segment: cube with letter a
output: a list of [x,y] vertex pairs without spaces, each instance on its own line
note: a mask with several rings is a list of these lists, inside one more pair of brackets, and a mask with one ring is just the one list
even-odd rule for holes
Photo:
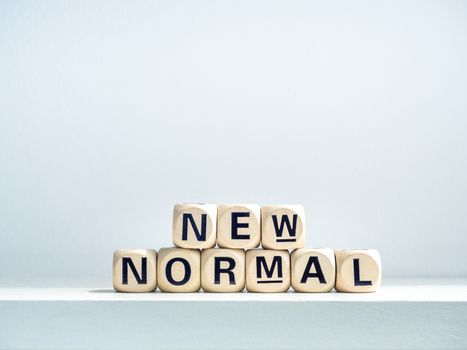
[[291,284],[293,289],[298,292],[314,293],[329,292],[334,288],[336,276],[336,268],[334,250],[327,248],[320,249],[300,249],[294,250],[291,254]]

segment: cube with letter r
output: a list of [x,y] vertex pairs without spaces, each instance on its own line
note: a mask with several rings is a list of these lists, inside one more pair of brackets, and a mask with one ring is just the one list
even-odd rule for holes
[[197,203],[195,204],[175,204],[173,212],[173,224],[172,228],[173,238],[173,242],[176,247],[194,249],[205,249],[214,247],[216,243],[217,219],[217,205],[211,204]]
[[114,252],[113,259],[113,286],[116,291],[121,292],[153,292],[157,287],[157,274],[156,270],[157,254],[155,250],[149,249],[119,249]]
[[261,207],[262,225],[261,239],[262,245],[265,249],[275,249],[279,250],[284,249],[295,249],[304,247],[305,239],[305,212],[303,206],[299,205],[276,205],[272,206],[265,206]]
[[203,290],[207,292],[241,292],[245,286],[245,251],[241,249],[233,249],[214,248],[202,250],[201,258],[201,282]]
[[284,250],[274,250],[252,249],[246,252],[246,287],[249,292],[286,292],[290,287],[290,259],[289,252]]

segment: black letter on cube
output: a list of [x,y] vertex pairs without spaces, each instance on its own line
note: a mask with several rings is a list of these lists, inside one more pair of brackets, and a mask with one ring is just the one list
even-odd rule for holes
[[277,215],[272,215],[272,218],[276,235],[276,242],[295,242],[297,238],[281,238],[283,233],[284,227],[285,226],[287,226],[287,229],[290,237],[294,237],[296,236],[296,232],[298,215],[294,213],[293,218],[293,222],[291,225],[287,215],[282,215],[280,225],[279,225],[277,217]]
[[[223,273],[227,273],[229,276],[229,284],[234,286],[235,282],[235,277],[233,272],[231,271],[235,268],[236,264],[234,259],[230,257],[215,257],[214,281],[215,284],[220,284],[220,274]],[[221,268],[221,263],[226,262],[230,265],[226,268]]]
[[206,230],[207,214],[201,214],[201,232],[199,232],[198,227],[197,227],[192,214],[188,213],[184,213],[183,216],[182,236],[182,240],[187,240],[188,238],[188,221],[190,221],[191,226],[196,237],[197,237],[198,241],[206,241]]
[[130,257],[123,257],[122,260],[122,284],[128,284],[128,266],[130,266],[130,268],[138,284],[147,284],[147,258],[142,256],[141,261],[141,278],[139,275],[135,265]]
[[360,280],[360,272],[359,259],[353,259],[354,277],[354,285],[357,286],[363,286],[372,285],[372,281],[364,281]]
[[[278,272],[278,278],[283,278],[282,265],[282,260],[280,256],[275,256],[274,255],[270,270],[268,267],[265,257],[261,256],[257,256],[256,259],[257,277],[258,279],[262,278],[262,270],[264,269],[267,278],[272,278],[274,271],[277,266]],[[267,280],[259,281],[256,283],[282,283],[282,279],[278,280]]]
[[[167,263],[165,271],[166,273],[167,280],[172,284],[178,286],[186,284],[190,279],[191,277],[191,268],[189,263],[186,259],[182,258],[173,258]],[[178,281],[175,280],[172,275],[172,267],[175,262],[181,262],[184,266],[185,274],[182,280]]]

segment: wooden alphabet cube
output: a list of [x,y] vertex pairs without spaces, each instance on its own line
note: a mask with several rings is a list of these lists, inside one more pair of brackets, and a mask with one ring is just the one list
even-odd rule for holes
[[378,250],[369,249],[367,250],[336,250],[335,252],[337,269],[336,290],[340,292],[350,292],[354,293],[365,292],[375,292],[379,287],[381,283],[381,260]]
[[255,204],[235,204],[231,205],[222,205],[218,207],[217,243],[220,248],[235,248],[246,249],[258,247],[260,243],[261,231],[261,214],[260,207]]
[[157,275],[156,268],[157,254],[155,250],[149,249],[119,249],[114,252],[113,257],[113,286],[116,291],[121,292],[153,292],[157,287]]
[[331,249],[297,249],[291,253],[291,284],[293,289],[298,292],[305,292],[309,293],[318,292],[329,292],[334,288],[336,276],[336,268],[334,251]]
[[193,249],[171,248],[160,248],[157,262],[158,284],[161,291],[166,292],[195,292],[199,291],[201,285],[200,268],[200,251]]
[[268,249],[274,249],[278,250],[285,249],[295,249],[304,247],[305,239],[305,212],[303,206],[299,205],[277,205],[275,206],[264,206],[261,208],[262,222],[262,237],[261,239],[263,248]]
[[216,243],[217,217],[217,206],[212,204],[177,204],[174,206],[173,217],[173,241],[174,245],[181,248],[204,249],[214,247]]
[[211,249],[203,250],[201,256],[201,279],[202,289],[207,292],[242,292],[245,286],[245,251],[238,249],[225,249],[213,248]]
[[277,251],[273,250],[254,249],[246,251],[246,287],[249,292],[286,292],[290,287],[290,257],[288,251],[280,250]]

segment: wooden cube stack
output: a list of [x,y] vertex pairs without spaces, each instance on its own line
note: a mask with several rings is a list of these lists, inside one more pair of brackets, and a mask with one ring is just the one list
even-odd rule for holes
[[[160,249],[158,253],[153,249],[118,250],[114,252],[113,269],[113,285],[115,290],[121,292],[153,292],[158,288],[163,292],[198,292],[201,288],[206,292],[241,292],[245,289],[250,292],[286,292],[292,287],[296,292],[313,293],[336,291],[357,293],[376,291],[381,284],[381,260],[377,250],[352,250],[308,249],[304,248],[305,236],[305,211],[301,205],[278,205],[261,207],[255,204],[216,205],[212,204],[176,204],[173,213],[173,242],[175,247]],[[262,249],[258,248],[261,243]]]

